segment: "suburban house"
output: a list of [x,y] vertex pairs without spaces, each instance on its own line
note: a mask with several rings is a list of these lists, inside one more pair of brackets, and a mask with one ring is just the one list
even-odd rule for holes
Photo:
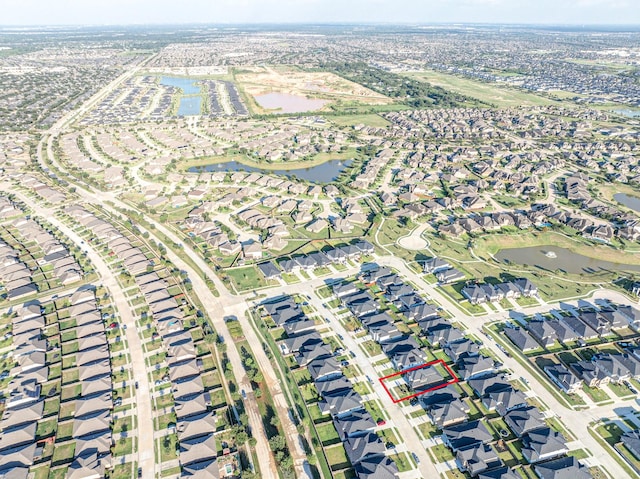
[[485,471],[499,467],[504,465],[492,445],[483,443],[478,443],[456,451],[456,463],[461,471],[468,472],[473,478]]
[[537,464],[534,466],[534,470],[537,476],[541,479],[556,479],[567,478],[569,477],[573,479],[592,479],[592,475],[589,473],[588,468],[579,463],[579,461],[572,456],[565,457],[546,462],[542,464]]
[[482,421],[477,420],[446,427],[443,430],[442,439],[444,444],[455,452],[462,449],[479,444],[487,444],[493,441],[493,435]]
[[546,461],[566,454],[568,451],[565,438],[559,433],[548,427],[544,427],[527,433],[522,437],[522,442],[524,446],[522,449],[522,453],[526,460],[531,464]]
[[581,389],[582,383],[579,378],[574,375],[564,364],[557,364],[555,365],[545,366],[544,370],[552,381],[555,384],[563,391],[568,394],[572,394]]

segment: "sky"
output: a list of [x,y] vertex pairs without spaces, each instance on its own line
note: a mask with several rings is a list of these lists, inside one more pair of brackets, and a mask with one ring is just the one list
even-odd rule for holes
[[598,24],[640,24],[640,0],[0,0],[0,25],[97,25],[208,23],[379,23],[517,23],[589,25]]

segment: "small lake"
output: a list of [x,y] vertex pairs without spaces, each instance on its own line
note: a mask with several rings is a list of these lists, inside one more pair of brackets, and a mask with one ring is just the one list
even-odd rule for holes
[[640,117],[640,110],[624,109],[617,109],[612,111],[623,116],[629,117],[632,118],[636,117]]
[[617,193],[613,195],[614,200],[635,211],[640,212],[640,197],[636,196],[632,196],[624,193]]
[[297,113],[317,110],[323,107],[327,102],[326,100],[316,99],[312,99],[302,96],[283,93],[269,93],[255,96],[255,99],[262,108],[268,109],[279,110],[275,113]]
[[182,94],[179,105],[177,114],[178,116],[201,115],[201,104],[202,98],[199,96],[185,96],[188,95],[201,95],[201,90],[200,86],[196,84],[196,80],[187,78],[171,77],[162,77],[160,83],[161,84],[167,86],[172,86],[182,90]]
[[352,160],[331,160],[324,163],[312,167],[287,170],[269,169],[263,169],[245,165],[239,162],[232,161],[208,165],[201,167],[193,167],[189,169],[189,172],[195,173],[204,171],[209,172],[223,171],[228,172],[238,171],[253,172],[258,172],[264,174],[271,174],[292,177],[316,183],[329,183],[337,179],[340,173],[352,163]]
[[[552,272],[558,269],[570,273],[576,274],[593,272],[597,272],[601,270],[616,271],[640,271],[640,265],[633,265],[610,262],[588,257],[575,253],[567,249],[553,246],[533,246],[535,247],[513,248],[500,250],[494,257],[504,263],[508,262],[518,265],[522,265],[535,266]],[[556,256],[555,258],[549,257],[545,254],[552,251]]]
[[197,95],[201,94],[201,87],[195,84],[196,80],[187,78],[170,77],[166,77],[162,76],[160,83],[161,85],[170,86],[176,87],[182,90],[184,95]]
[[180,100],[177,116],[200,115],[201,111],[201,97],[182,97]]

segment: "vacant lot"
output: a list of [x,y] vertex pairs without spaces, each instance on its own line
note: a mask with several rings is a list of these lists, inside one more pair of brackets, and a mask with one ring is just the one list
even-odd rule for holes
[[[309,98],[325,99],[329,101],[322,109],[329,110],[332,103],[360,103],[373,105],[390,104],[392,100],[384,96],[329,72],[306,72],[295,69],[289,69],[285,67],[272,68],[268,67],[252,67],[250,71],[246,70],[237,73],[235,78],[240,86],[252,100],[254,96],[269,93],[286,93],[305,96]],[[250,101],[251,107],[257,114],[266,112],[254,101]]]
[[406,75],[416,79],[427,81],[433,85],[442,87],[453,92],[474,98],[497,107],[531,106],[542,105],[557,104],[558,102],[535,94],[522,91],[517,89],[490,83],[483,82],[434,71],[426,71],[422,72],[410,73]]
[[367,126],[378,127],[386,127],[391,123],[379,115],[375,114],[356,114],[354,115],[350,115],[334,116],[330,118],[332,122],[340,126],[352,126],[360,124],[363,124]]

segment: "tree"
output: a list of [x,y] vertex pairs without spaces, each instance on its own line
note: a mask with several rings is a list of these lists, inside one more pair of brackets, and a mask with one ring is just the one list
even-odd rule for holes
[[237,445],[241,446],[243,445],[247,442],[248,438],[248,434],[244,431],[241,431],[237,433],[235,437]]
[[283,436],[279,435],[276,435],[269,439],[269,443],[270,447],[274,452],[277,451],[284,451],[286,448],[286,440]]

